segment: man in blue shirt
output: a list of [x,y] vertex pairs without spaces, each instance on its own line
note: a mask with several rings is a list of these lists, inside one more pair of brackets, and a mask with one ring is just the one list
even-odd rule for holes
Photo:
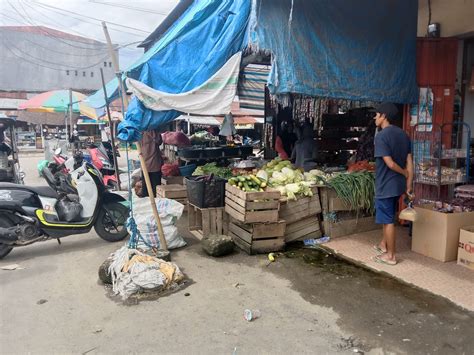
[[375,261],[394,266],[397,262],[395,255],[395,218],[399,199],[405,192],[411,196],[413,177],[413,163],[411,151],[411,143],[407,134],[400,128],[391,124],[398,114],[398,109],[393,103],[384,103],[379,105],[376,109],[375,123],[379,131],[375,138],[376,178],[375,208],[376,210],[376,224],[383,224],[383,238],[381,242],[374,247],[379,254],[374,259]]

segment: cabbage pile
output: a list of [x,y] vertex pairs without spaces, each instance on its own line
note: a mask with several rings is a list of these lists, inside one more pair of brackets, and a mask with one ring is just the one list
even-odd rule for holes
[[268,182],[268,185],[280,191],[283,196],[287,196],[288,200],[296,200],[298,196],[314,196],[310,187],[314,184],[305,180],[303,173],[299,170],[293,168],[290,161],[278,159],[273,160],[264,166],[257,174],[257,177]]

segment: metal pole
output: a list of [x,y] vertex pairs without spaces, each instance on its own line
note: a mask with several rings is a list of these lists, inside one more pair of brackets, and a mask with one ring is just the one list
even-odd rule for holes
[[[142,170],[146,185],[153,214],[157,223],[160,241],[160,245],[162,249],[166,251],[168,250],[166,240],[164,236],[164,232],[156,205],[154,197],[154,192],[152,189],[151,183],[142,153],[141,144],[137,141],[137,147]],[[128,101],[123,83],[117,59],[115,54],[105,21],[102,24],[108,47],[109,53],[111,57],[114,68],[118,79],[122,101],[122,113],[125,114],[125,105],[128,105]]]
[[106,105],[106,110],[108,118],[111,134],[111,141],[113,158],[115,169],[115,174],[118,184],[118,190],[121,191],[119,175],[117,158],[115,150],[115,132],[114,127],[111,116],[109,103],[104,77],[103,70],[104,69],[100,68],[101,77],[104,94]]
[[[69,135],[73,136],[72,135],[73,131],[72,126],[73,106],[72,93],[72,89],[69,89],[69,108],[70,124],[70,128]],[[67,146],[69,146],[69,138],[70,138],[66,132],[67,140]],[[65,128],[67,129],[67,127]],[[65,131],[67,132],[67,130]]]

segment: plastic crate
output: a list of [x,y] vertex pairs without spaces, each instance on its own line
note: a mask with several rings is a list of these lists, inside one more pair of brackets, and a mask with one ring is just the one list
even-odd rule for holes
[[225,190],[226,180],[221,178],[214,177],[211,179],[200,177],[186,177],[186,184],[188,196],[188,202],[200,208],[224,207],[225,203]]
[[179,167],[180,175],[183,176],[191,176],[194,171],[197,167],[196,164],[190,164],[188,165]]

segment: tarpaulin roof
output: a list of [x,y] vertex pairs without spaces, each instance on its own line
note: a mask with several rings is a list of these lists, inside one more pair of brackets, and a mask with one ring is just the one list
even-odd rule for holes
[[[205,82],[214,74],[236,53],[248,45],[254,50],[264,50],[272,53],[272,66],[268,81],[270,92],[274,94],[296,93],[304,95],[364,101],[390,101],[398,103],[416,102],[417,97],[416,74],[416,44],[417,0],[362,0],[350,2],[346,0],[321,0],[315,1],[287,0],[201,0],[192,3],[189,7],[148,52],[126,71],[127,76],[137,80],[156,90],[173,94],[180,94],[194,89]],[[177,117],[179,113],[175,111],[153,111],[146,108],[135,98],[129,105],[126,119],[120,126],[119,139],[134,141],[140,138],[140,131],[154,128]],[[89,104],[94,107],[104,106],[103,92],[99,91],[89,98]],[[117,94],[118,79],[107,85],[109,96]]]
[[[152,88],[163,92],[175,94],[186,92],[198,87],[210,78],[235,54],[243,49],[246,43],[245,38],[250,14],[251,2],[247,0],[200,0],[193,3],[188,9],[160,39],[127,73],[129,77],[136,79]],[[141,131],[155,128],[177,117],[178,113],[174,111],[154,111],[147,109],[135,98],[131,102],[128,108],[125,121],[120,124],[118,137],[122,140],[133,141],[139,139]]]
[[251,26],[253,26],[252,45],[259,49],[272,51],[272,68],[268,84],[270,92],[274,94],[295,93],[316,96],[356,100],[390,101],[398,103],[409,103],[417,101],[416,64],[417,1],[409,0],[360,0],[356,1],[340,0],[323,0],[313,1],[291,0],[256,0]]

